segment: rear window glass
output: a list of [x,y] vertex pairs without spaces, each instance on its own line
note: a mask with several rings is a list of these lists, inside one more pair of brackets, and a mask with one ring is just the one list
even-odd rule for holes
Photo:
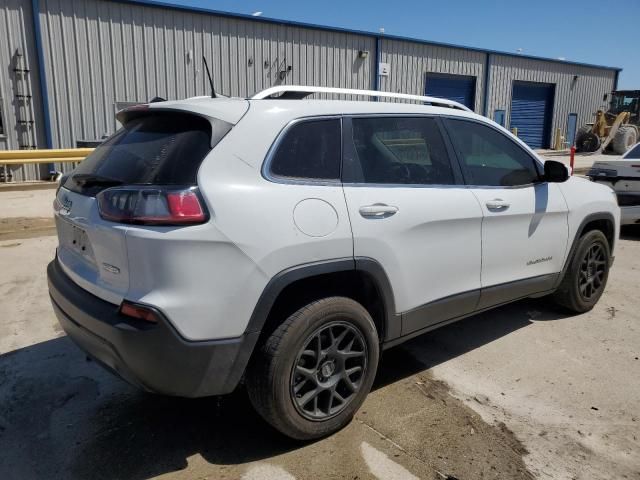
[[301,179],[338,180],[340,176],[341,150],[341,139],[340,120],[336,119],[305,121],[294,125],[287,131],[285,136],[280,143],[270,165],[270,173],[275,176]]
[[[87,194],[94,194],[101,189],[120,184],[165,184],[188,185],[195,184],[198,169],[202,161],[212,148],[212,126],[209,120],[194,115],[169,112],[159,112],[151,115],[146,115],[129,120],[125,126],[102,144],[77,167],[66,181],[64,186],[71,190]],[[219,120],[215,120],[223,124],[215,127],[218,142],[232,126]]]
[[624,158],[629,159],[640,159],[640,143],[639,143],[629,151],[624,157]]

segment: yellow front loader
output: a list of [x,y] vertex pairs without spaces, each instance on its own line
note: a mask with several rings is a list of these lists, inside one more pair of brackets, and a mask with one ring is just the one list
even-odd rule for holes
[[577,152],[592,152],[610,150],[617,154],[623,154],[640,139],[640,90],[620,91],[613,92],[609,111],[598,110],[595,122],[587,124],[580,128],[576,136],[575,144]]

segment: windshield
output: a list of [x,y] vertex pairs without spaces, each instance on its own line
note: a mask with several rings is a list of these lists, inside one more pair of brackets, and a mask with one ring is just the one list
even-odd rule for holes
[[626,111],[634,113],[638,110],[638,103],[640,95],[636,94],[625,94],[619,93],[613,95],[610,106],[610,113],[617,114]]
[[[76,168],[64,184],[65,188],[88,195],[94,195],[104,188],[120,184],[195,185],[198,168],[202,161],[212,148],[212,126],[209,120],[192,114],[169,112],[156,112],[129,120],[125,126],[99,146]],[[228,132],[232,126],[216,119],[226,127],[215,131]],[[224,135],[218,135],[217,142]]]

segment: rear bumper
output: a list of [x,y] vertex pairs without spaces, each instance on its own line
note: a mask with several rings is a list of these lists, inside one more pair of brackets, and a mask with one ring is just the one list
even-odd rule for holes
[[226,340],[190,341],[183,339],[165,317],[158,311],[160,320],[156,325],[122,316],[118,311],[118,306],[104,301],[86,291],[74,283],[63,271],[56,259],[47,267],[49,290],[54,310],[61,325],[67,334],[78,346],[104,366],[127,381],[148,391],[175,396],[196,397],[230,393],[239,383],[257,340],[259,332],[248,333],[240,337]]
[[621,212],[621,225],[627,225],[640,223],[640,205],[636,206],[620,206]]

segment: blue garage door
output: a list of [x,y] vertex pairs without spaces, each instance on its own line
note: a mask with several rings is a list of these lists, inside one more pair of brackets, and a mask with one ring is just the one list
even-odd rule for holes
[[449,99],[460,103],[474,110],[475,98],[475,91],[476,77],[472,76],[437,74],[427,74],[426,79],[425,95],[434,97]]
[[553,84],[522,82],[514,82],[512,98],[510,127],[518,129],[518,137],[532,148],[548,148],[550,144],[551,123],[552,119],[555,88]]

